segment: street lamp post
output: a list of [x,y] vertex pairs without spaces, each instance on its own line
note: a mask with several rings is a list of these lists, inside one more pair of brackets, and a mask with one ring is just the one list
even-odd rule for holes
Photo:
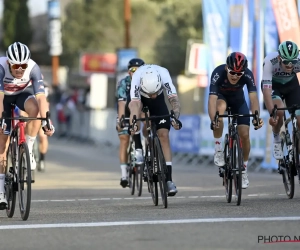
[[125,29],[125,48],[130,48],[130,23],[131,15],[130,0],[124,0],[124,13]]

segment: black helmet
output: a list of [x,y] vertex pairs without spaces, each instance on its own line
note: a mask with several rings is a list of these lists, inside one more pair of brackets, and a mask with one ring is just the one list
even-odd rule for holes
[[227,67],[236,72],[238,72],[245,71],[245,70],[248,66],[248,61],[246,57],[243,53],[238,52],[234,52],[228,55],[226,62],[227,66]]
[[145,64],[145,63],[142,59],[138,58],[135,58],[131,59],[128,63],[128,70],[132,67],[139,67]]

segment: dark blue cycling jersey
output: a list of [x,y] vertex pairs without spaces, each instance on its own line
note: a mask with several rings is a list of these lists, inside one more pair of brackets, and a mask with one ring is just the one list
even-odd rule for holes
[[214,68],[216,69],[212,72],[210,84],[210,90],[209,94],[211,95],[215,95],[219,96],[220,95],[225,96],[231,99],[240,100],[245,100],[243,88],[246,84],[249,94],[251,92],[257,92],[257,91],[254,79],[253,74],[250,69],[246,69],[244,74],[239,80],[236,84],[231,84],[228,79],[227,74],[227,72],[225,68],[226,64],[224,64]]

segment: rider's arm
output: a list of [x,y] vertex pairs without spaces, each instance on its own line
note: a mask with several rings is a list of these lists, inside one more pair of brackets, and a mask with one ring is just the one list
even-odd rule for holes
[[49,107],[45,94],[45,90],[41,72],[39,66],[36,64],[31,71],[30,76],[30,80],[31,78],[33,88],[38,104],[41,117],[46,117],[46,112],[49,111]]
[[180,115],[180,104],[176,89],[172,81],[172,79],[169,72],[166,68],[160,67],[158,69],[162,79],[163,85],[166,91],[168,99],[176,118],[178,119]]
[[3,105],[4,97],[4,85],[3,80],[5,76],[5,71],[3,67],[2,66],[1,64],[0,67],[0,118],[2,115],[3,110],[4,112],[4,103]]
[[133,74],[131,82],[130,95],[131,100],[129,104],[130,114],[130,124],[132,124],[132,120],[134,115],[136,115],[137,118],[139,118],[142,106],[142,104],[140,98],[141,98],[140,93],[140,84],[141,68],[142,67],[138,68],[134,74]]
[[208,108],[209,116],[212,122],[214,120],[217,109],[217,104],[219,88],[218,86],[219,82],[220,74],[216,69],[212,72],[210,83],[210,87],[208,104]]
[[124,116],[125,114],[125,109],[127,97],[126,88],[126,83],[125,79],[122,79],[118,84],[117,90],[118,106],[118,116],[120,120],[123,114]]
[[263,65],[263,74],[261,83],[262,85],[262,89],[264,100],[265,105],[270,114],[272,113],[273,106],[272,95],[272,65],[271,61],[266,58],[265,59]]
[[250,103],[251,107],[251,111],[253,115],[257,109],[259,114],[260,112],[260,107],[258,98],[257,94],[257,90],[253,74],[249,69],[247,69],[244,76],[246,83],[249,95]]

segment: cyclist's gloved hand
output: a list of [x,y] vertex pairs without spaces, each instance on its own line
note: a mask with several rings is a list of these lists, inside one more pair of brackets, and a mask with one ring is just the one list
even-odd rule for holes
[[182,126],[182,124],[178,122],[173,118],[171,118],[171,123],[172,127],[176,130],[180,130]]
[[42,128],[44,132],[44,134],[46,134],[48,136],[52,136],[54,134],[55,130],[55,128],[50,119],[50,130],[47,126],[47,122],[46,121],[42,121]]
[[219,125],[214,122],[216,121],[211,121],[210,128],[211,130],[215,130],[218,126]]
[[256,123],[258,122],[254,119],[252,120],[253,126],[254,124],[255,129],[258,129],[262,127],[264,123],[263,119],[259,118],[259,124]]
[[0,134],[4,134],[5,130],[7,126],[6,122],[5,124],[4,122],[2,127],[2,125],[0,122]]

